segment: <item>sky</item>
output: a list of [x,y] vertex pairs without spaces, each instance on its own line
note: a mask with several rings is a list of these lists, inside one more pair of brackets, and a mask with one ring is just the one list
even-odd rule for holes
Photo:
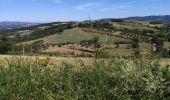
[[132,16],[139,16],[160,15],[170,15],[170,0],[0,0],[0,21],[14,21],[35,22],[43,22],[64,21],[80,21],[88,19],[88,15],[90,15],[91,19],[110,18],[122,18]]

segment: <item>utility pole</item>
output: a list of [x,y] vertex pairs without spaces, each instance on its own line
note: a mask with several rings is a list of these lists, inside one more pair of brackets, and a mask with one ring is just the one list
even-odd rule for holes
[[22,49],[23,53],[23,57],[25,54],[25,44],[23,42],[23,46],[22,44],[23,47],[23,51]]
[[92,29],[92,23],[90,15],[88,15],[89,19],[90,29]]
[[[89,21],[89,29],[91,32],[92,28],[92,23],[90,15],[88,15]],[[90,35],[92,34],[89,34],[89,40],[91,36]]]

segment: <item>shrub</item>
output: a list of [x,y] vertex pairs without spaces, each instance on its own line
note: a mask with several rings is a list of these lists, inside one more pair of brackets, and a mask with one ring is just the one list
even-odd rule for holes
[[162,22],[160,21],[152,21],[148,23],[152,24],[162,24]]

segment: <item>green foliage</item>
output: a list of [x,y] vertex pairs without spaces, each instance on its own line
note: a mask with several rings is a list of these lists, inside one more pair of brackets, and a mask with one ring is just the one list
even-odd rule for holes
[[120,42],[118,40],[116,43],[115,41],[116,47],[116,48],[120,48],[119,47]]
[[152,21],[148,23],[152,24],[162,24],[162,22],[160,21]]
[[8,53],[11,49],[12,48],[12,44],[8,39],[6,35],[2,35],[1,37],[0,35],[0,54],[4,54]]
[[34,31],[28,36],[16,36],[16,41],[18,42],[22,42],[26,41],[33,40],[44,37],[51,35],[57,34],[61,34],[64,30],[73,28],[72,24],[63,24],[65,25],[51,26],[49,28],[41,30],[42,29],[34,29]]
[[135,38],[132,42],[132,48],[136,48],[135,49],[139,48],[139,41],[136,39]]
[[163,48],[160,53],[163,58],[169,58],[170,56],[170,50],[169,50],[165,48]]
[[59,99],[68,99],[75,100],[73,99],[98,100],[126,100],[124,99],[133,100],[166,100],[170,99],[170,67],[168,66],[164,67],[159,65],[158,61],[139,59],[135,59],[131,62],[132,61],[128,61],[107,60],[97,59],[97,61],[92,64],[87,65],[80,60],[78,64],[74,65],[68,63],[64,63],[60,66],[50,65],[49,58],[45,59],[41,59],[39,58],[35,60],[25,59],[21,58],[19,59],[14,58],[13,60],[9,60],[7,64],[0,64],[0,100],[7,99],[40,99],[38,100],[48,99],[52,100]]

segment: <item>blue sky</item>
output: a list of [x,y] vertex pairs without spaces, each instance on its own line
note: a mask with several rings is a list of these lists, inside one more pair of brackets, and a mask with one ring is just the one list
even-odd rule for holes
[[0,0],[0,21],[17,21],[38,22],[44,22],[61,21],[78,20],[76,21],[84,20],[88,18],[88,13],[93,18],[91,19],[106,18],[119,18],[131,16],[137,16],[158,15],[169,15],[170,13],[170,0]]

